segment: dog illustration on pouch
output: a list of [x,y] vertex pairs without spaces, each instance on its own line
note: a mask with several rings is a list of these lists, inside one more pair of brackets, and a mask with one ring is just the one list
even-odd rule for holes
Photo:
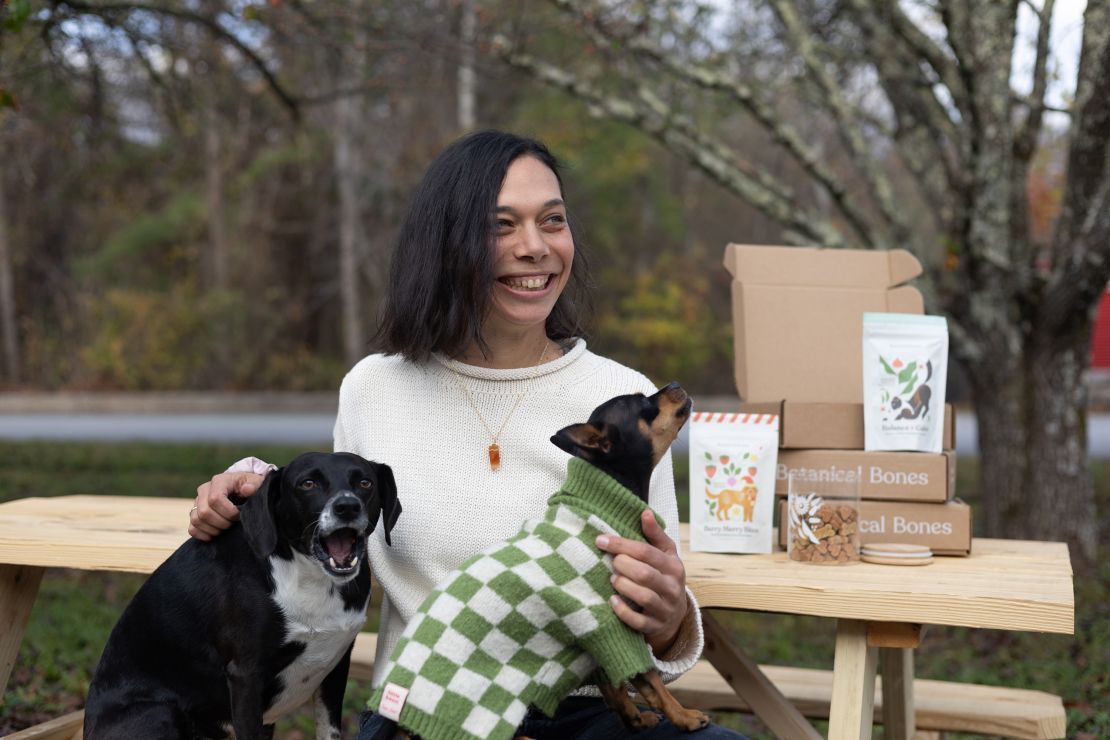
[[739,507],[742,513],[743,521],[748,522],[753,522],[754,511],[758,490],[754,483],[748,483],[741,489],[725,489],[715,492],[708,487],[705,488],[706,497],[717,502],[715,517],[719,520],[730,520],[733,507]]
[[916,419],[928,413],[932,392],[928,384],[932,376],[932,363],[927,361],[926,366],[927,373],[926,377],[909,396],[905,401],[896,396],[891,401],[891,409],[899,412],[895,419]]
[[307,453],[267,475],[257,492],[240,504],[240,522],[211,542],[188,540],[153,573],[126,608],[112,632],[93,677],[85,710],[84,737],[93,740],[132,740],[136,738],[223,738],[233,736],[238,740],[273,737],[273,721],[315,697],[317,738],[339,739],[341,706],[354,639],[364,623],[371,588],[365,541],[381,519],[386,543],[401,511],[392,469],[350,453]]
[[631,730],[653,727],[661,720],[654,711],[639,711],[624,687],[630,682],[644,700],[678,726],[692,732],[709,724],[705,714],[683,708],[664,686],[643,636],[622,623],[610,607],[612,556],[597,549],[594,539],[605,532],[643,541],[640,518],[646,508],[650,475],[690,416],[691,400],[679,385],[673,382],[650,397],[642,394],[618,396],[595,409],[586,423],[571,425],[557,432],[550,441],[572,455],[563,487],[550,498],[545,516],[525,523],[519,534],[471,558],[434,589],[408,624],[389,661],[386,676],[369,704],[399,727],[386,729],[390,737],[441,740],[512,738],[531,705],[551,716],[561,699],[584,682],[596,683],[605,699]]

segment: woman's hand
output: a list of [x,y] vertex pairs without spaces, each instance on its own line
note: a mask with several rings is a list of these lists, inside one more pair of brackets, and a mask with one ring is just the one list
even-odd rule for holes
[[232,493],[244,498],[254,495],[265,476],[250,472],[235,472],[216,475],[212,480],[198,487],[195,505],[190,512],[188,532],[193,537],[206,542],[217,536],[239,518],[238,508],[228,498]]
[[685,591],[686,579],[684,566],[677,554],[677,548],[673,540],[665,534],[651,511],[645,511],[641,517],[642,530],[648,543],[627,539],[614,535],[600,535],[596,542],[598,548],[613,555],[613,586],[618,593],[639,607],[639,612],[617,595],[611,601],[615,614],[626,624],[644,635],[656,656],[664,655],[672,645],[687,614],[689,606]]

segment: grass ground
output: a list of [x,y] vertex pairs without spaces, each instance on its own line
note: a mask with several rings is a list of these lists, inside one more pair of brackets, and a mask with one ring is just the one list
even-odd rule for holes
[[[916,659],[917,674],[922,677],[1041,689],[1062,695],[1068,710],[1068,737],[1110,738],[1110,545],[1104,543],[1098,569],[1076,576],[1076,635],[1042,635],[931,626]],[[82,707],[91,672],[113,623],[142,580],[142,576],[51,570],[45,578],[0,711],[0,735]],[[30,496],[51,496],[77,493],[191,497],[200,482],[229,463],[250,453],[281,464],[302,450],[282,447],[215,445],[0,443],[0,458],[7,462],[0,483],[0,501]],[[746,612],[728,615],[727,624],[739,642],[759,662],[831,669],[834,628],[831,620]],[[1101,542],[1110,541],[1110,464],[1100,462],[1093,466],[1099,501]],[[280,723],[276,737],[291,740],[313,736],[310,717],[300,715]],[[353,681],[347,693],[348,737],[355,735],[353,721],[369,693],[369,686]],[[958,490],[972,505],[978,469],[974,460],[960,460]],[[771,737],[755,718],[741,716],[723,716],[717,720],[755,738]],[[684,461],[675,460],[681,511],[687,512]],[[376,629],[376,609],[372,608],[370,630]]]

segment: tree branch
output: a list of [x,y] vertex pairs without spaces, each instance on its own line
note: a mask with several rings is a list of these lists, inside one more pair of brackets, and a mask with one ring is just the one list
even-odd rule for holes
[[1030,0],[1019,0],[1019,4],[1024,5],[1028,8],[1037,16],[1039,20],[1043,20],[1043,15],[1041,10]]
[[1011,200],[1010,217],[1011,243],[1015,251],[1022,246],[1026,261],[1031,261],[1035,254],[1029,224],[1029,198],[1027,192],[1030,163],[1036,149],[1044,115],[1044,102],[1047,86],[1047,67],[1048,49],[1054,0],[1044,0],[1044,12],[1036,12],[1039,21],[1031,98],[1031,104],[1027,109],[1024,122],[1015,128],[1012,144],[1012,157],[1010,177]]
[[961,79],[969,101],[969,111],[973,110],[975,101],[975,89],[971,75],[974,68],[970,54],[961,35],[968,29],[968,18],[953,5],[953,0],[938,0],[937,6],[940,11],[941,19],[946,29],[948,43],[956,59],[956,67]]
[[954,213],[949,201],[951,185],[951,180],[937,174],[938,163],[935,157],[929,157],[927,153],[932,147],[933,142],[929,132],[914,119],[901,115],[898,126],[891,137],[898,145],[897,152],[902,162],[913,176],[914,184],[921,195],[934,221],[942,232],[950,229]]
[[885,175],[876,167],[860,132],[860,128],[851,116],[850,108],[840,93],[838,86],[816,54],[812,41],[800,21],[791,4],[786,0],[770,0],[770,4],[817,85],[827,106],[832,113],[840,134],[879,208],[880,213],[893,232],[893,240],[897,243],[908,243],[910,231],[895,205],[893,189]]
[[[929,62],[912,44],[900,43],[900,36],[890,30],[891,23],[870,3],[859,0],[850,0],[857,24],[862,32],[868,54],[868,60],[883,79],[889,96],[896,91],[898,99],[892,99],[892,104],[901,103],[930,130],[935,141],[937,155],[949,159],[952,149],[961,145],[963,139],[961,128],[967,107],[965,85],[958,75],[954,63],[946,73],[948,78],[932,78],[923,70],[923,62]],[[938,79],[957,104],[956,121],[950,110],[937,96]],[[903,21],[907,26],[913,26],[908,18]],[[946,59],[938,49],[935,54]]]
[[618,32],[609,24],[603,23],[596,9],[586,7],[577,0],[550,0],[555,6],[583,24],[594,43],[600,46],[626,48],[634,54],[655,64],[681,80],[703,89],[728,95],[753,117],[774,142],[784,149],[812,180],[829,195],[832,202],[867,247],[876,248],[888,246],[880,235],[876,234],[864,215],[853,203],[847,189],[825,165],[816,151],[806,143],[793,127],[786,122],[747,85],[718,70],[690,62],[683,63],[642,35]]
[[844,247],[848,244],[837,228],[819,216],[808,212],[793,200],[783,196],[790,191],[780,184],[769,186],[769,178],[759,180],[745,173],[733,154],[724,146],[705,137],[694,126],[684,121],[644,86],[638,86],[639,101],[609,95],[565,70],[513,49],[504,36],[494,38],[494,48],[507,63],[550,85],[562,89],[588,104],[601,115],[626,123],[654,137],[671,150],[682,155],[712,178],[745,201],[809,242],[828,247]]
[[1010,88],[1009,81],[1015,34],[1017,3],[993,3],[975,4],[973,13],[969,3],[952,0],[938,0],[949,43],[957,59],[959,72],[969,96],[965,160],[963,164],[967,186],[960,194],[953,234],[956,243],[968,248],[961,250],[960,269],[966,272],[973,285],[990,285],[1004,288],[999,297],[1014,297],[1028,288],[1033,274],[1030,245],[1027,233],[1014,231],[1015,215],[1025,212],[1014,187],[1013,126],[1009,102]]
[[1030,106],[1024,123],[1015,135],[1014,146],[1014,155],[1020,162],[1028,162],[1034,153],[1042,125],[1046,104],[1045,99],[1047,88],[1047,65],[1052,17],[1055,0],[1045,0],[1043,12],[1037,13],[1040,22],[1037,39],[1032,91],[1029,97]]
[[103,3],[92,4],[75,0],[55,0],[55,7],[67,7],[81,14],[96,15],[141,11],[173,17],[202,26],[234,47],[258,72],[295,121],[300,117],[298,102],[280,83],[262,58],[234,34],[223,27],[214,19],[186,10],[158,6],[137,2]]
[[1085,310],[1105,288],[1110,277],[1110,133],[1110,46],[1110,3],[1105,0],[1090,0],[1084,15],[1084,33],[1078,74],[1064,203],[1054,237],[1054,254],[1057,258],[1045,295],[1044,321],[1050,331],[1065,324],[1076,311]]
[[[934,172],[939,169],[950,190],[961,193],[966,184],[956,161],[964,139],[960,126],[953,122],[934,92],[934,82],[928,79],[921,70],[921,58],[911,55],[891,53],[898,44],[882,19],[864,3],[853,0],[853,9],[863,38],[868,61],[873,64],[887,98],[895,112],[899,139],[912,138],[920,144],[920,151],[899,146],[899,153],[907,166],[920,172]],[[931,176],[917,181],[919,188],[931,180]]]
[[[960,76],[957,64],[934,42],[926,35],[906,16],[897,2],[883,3],[883,8],[890,13],[890,20],[896,36],[902,39],[918,58],[924,59],[935,72],[939,80],[949,92],[957,109],[962,112],[966,112],[968,105],[968,92]],[[854,2],[853,5],[860,6],[861,2]]]
[[967,97],[967,105],[964,111],[964,127],[969,130],[960,153],[965,160],[969,170],[975,154],[977,135],[981,128],[981,117],[974,74],[975,66],[962,36],[968,29],[970,20],[953,5],[953,0],[937,0],[942,21],[946,29],[948,45],[952,50],[956,60],[956,68]]
[[1065,115],[1070,117],[1073,112],[1070,108],[1064,108],[1053,106],[1043,101],[1040,102],[1033,100],[1031,96],[1024,96],[1014,92],[1011,95],[1011,101],[1019,105],[1029,108],[1039,105],[1043,111]]
[[171,125],[176,129],[180,130],[179,117],[179,112],[174,102],[175,96],[162,76],[157,71],[152,61],[143,48],[143,42],[150,42],[139,33],[125,24],[120,28],[126,36],[139,62],[156,89],[161,92]]

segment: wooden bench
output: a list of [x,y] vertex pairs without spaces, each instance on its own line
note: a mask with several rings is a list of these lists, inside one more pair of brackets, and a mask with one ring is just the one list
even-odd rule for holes
[[[1066,717],[1061,697],[1038,691],[920,679],[915,679],[915,722],[919,733],[948,731],[1043,740],[1065,737]],[[832,687],[832,671],[764,665],[760,667],[767,676],[804,715],[810,718],[828,719]],[[705,710],[750,713],[751,709],[739,698],[711,665],[704,660],[670,686],[676,698],[685,705]],[[9,740],[80,740],[83,713],[75,712],[8,736]],[[361,632],[353,649],[350,678],[369,682],[372,677],[377,634]],[[881,676],[875,688],[874,722],[882,723]]]
[[6,736],[4,740],[82,740],[83,732],[83,711],[76,711]]
[[[951,731],[1034,739],[1065,738],[1066,716],[1061,698],[1045,692],[920,679],[915,679],[915,716],[917,729],[925,731]],[[766,675],[806,717],[828,719],[832,686],[832,671],[774,666],[760,666]],[[751,709],[741,700],[712,666],[704,659],[670,686],[677,699],[685,705],[708,711],[726,711],[750,713]],[[377,635],[363,632],[356,641],[352,657],[350,677],[369,681],[372,677]],[[882,722],[881,679],[876,679],[874,719],[877,724]]]

